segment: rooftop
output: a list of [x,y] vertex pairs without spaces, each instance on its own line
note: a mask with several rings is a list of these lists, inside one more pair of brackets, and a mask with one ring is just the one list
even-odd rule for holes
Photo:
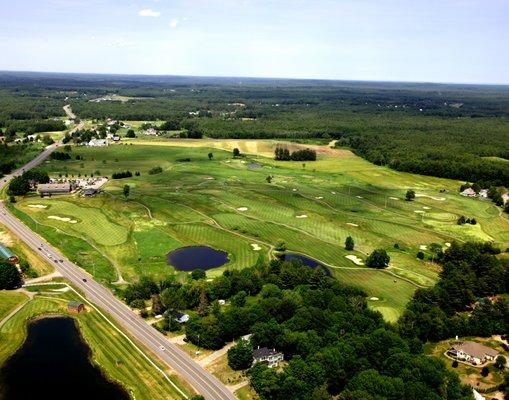
[[263,358],[280,354],[280,352],[279,352],[274,349],[270,349],[266,347],[262,347],[262,348],[255,349],[252,354],[255,359]]
[[479,343],[469,341],[453,345],[452,347],[454,350],[461,351],[473,357],[481,359],[487,356],[493,357],[497,356],[499,352],[491,348],[486,346]]

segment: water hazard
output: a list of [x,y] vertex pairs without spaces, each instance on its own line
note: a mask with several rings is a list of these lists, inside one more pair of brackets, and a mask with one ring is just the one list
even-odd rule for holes
[[217,250],[207,246],[190,246],[180,248],[168,253],[167,258],[168,264],[173,266],[176,270],[183,271],[192,271],[195,269],[201,269],[206,270],[219,267],[229,262],[227,253],[223,251]]

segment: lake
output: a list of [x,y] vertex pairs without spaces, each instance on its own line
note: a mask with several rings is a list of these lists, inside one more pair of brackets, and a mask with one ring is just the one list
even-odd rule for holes
[[318,261],[309,257],[299,254],[289,252],[291,253],[285,253],[284,260],[285,261],[290,261],[294,260],[299,261],[305,266],[309,267],[313,269],[320,268],[327,276],[331,276],[331,273],[329,269]]
[[22,346],[4,365],[0,370],[0,400],[40,399],[65,400],[71,399],[76,400],[102,399],[117,400],[128,400],[130,397],[122,387],[107,380],[99,368],[91,364],[89,357],[91,353],[89,347],[82,339],[75,321],[68,317],[49,317],[32,321],[28,325],[27,339]]
[[206,270],[219,267],[229,262],[227,253],[223,251],[217,250],[207,246],[190,246],[179,248],[167,254],[167,262],[177,270],[182,271],[192,271],[196,269],[201,269]]

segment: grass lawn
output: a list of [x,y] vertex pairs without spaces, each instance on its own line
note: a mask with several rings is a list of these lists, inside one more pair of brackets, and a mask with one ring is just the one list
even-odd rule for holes
[[7,291],[2,290],[0,293],[0,322],[13,310],[18,306],[27,300],[27,296],[24,294],[19,292]]
[[[44,198],[32,197],[20,198],[13,207],[18,216],[66,253],[70,258],[105,283],[114,283],[121,275],[127,282],[145,274],[161,278],[174,269],[166,264],[166,254],[175,248],[192,245],[207,245],[228,252],[229,264],[207,272],[210,277],[220,274],[226,268],[244,268],[269,257],[273,245],[280,239],[286,242],[288,250],[299,252],[329,265],[337,278],[364,288],[371,296],[381,298],[378,303],[369,303],[391,320],[395,320],[417,287],[427,287],[435,284],[439,271],[437,265],[415,258],[419,249],[435,242],[443,246],[455,240],[492,239],[502,248],[509,247],[508,220],[490,203],[462,197],[458,192],[460,182],[398,172],[371,164],[346,150],[308,144],[318,151],[318,161],[305,163],[273,161],[272,154],[277,141],[261,140],[164,140],[157,138],[138,138],[121,144],[100,148],[73,147],[73,155],[80,155],[82,160],[48,161],[45,166],[53,176],[106,175],[125,170],[139,171],[141,175],[126,179],[108,181],[102,194],[94,198],[83,198],[73,195]],[[345,257],[353,254],[363,261],[374,248],[386,248],[392,257],[390,273],[369,270],[354,263]],[[477,218],[478,225],[458,226],[456,222],[460,215]],[[352,236],[356,245],[354,251],[346,251],[343,246],[346,236]],[[414,202],[404,201],[404,195],[410,187],[418,194]],[[231,151],[235,146],[248,156],[238,159],[232,159]],[[127,200],[122,197],[122,186],[129,184],[132,192]],[[158,165],[164,172],[153,176],[147,172]],[[272,176],[272,184],[265,181],[268,175]],[[69,218],[73,223],[53,218]],[[213,153],[213,161],[207,158],[209,152]]]
[[[91,349],[93,362],[100,366],[109,379],[119,382],[130,392],[132,397],[138,399],[177,399],[181,397],[176,391],[150,363],[121,335],[94,310],[87,306],[86,312],[71,316],[77,320],[83,337]],[[43,292],[37,295],[0,329],[0,364],[4,363],[22,344],[26,336],[26,325],[28,320],[45,315],[67,315],[66,306],[68,300],[77,299],[76,295],[72,292],[54,292],[54,287],[49,287]],[[171,376],[172,381],[182,387],[175,377]],[[186,392],[190,393],[186,388],[182,388]]]

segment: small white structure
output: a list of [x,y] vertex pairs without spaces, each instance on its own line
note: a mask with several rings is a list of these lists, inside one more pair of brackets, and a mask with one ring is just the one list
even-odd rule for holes
[[175,315],[175,320],[179,323],[181,324],[187,322],[189,319],[189,315],[184,313],[178,312],[176,312]]
[[92,138],[87,144],[87,146],[92,147],[103,147],[108,146],[108,139],[98,139]]
[[219,298],[218,303],[220,306],[224,306],[226,302],[224,301],[226,300],[220,299]]
[[486,189],[481,189],[479,192],[479,198],[482,199],[488,199],[488,190]]
[[257,349],[253,350],[253,365],[259,362],[263,362],[267,364],[269,368],[278,367],[279,362],[283,361],[284,357],[283,353],[279,352],[274,349],[270,349],[266,347],[261,347],[263,348],[258,347]]
[[501,195],[503,202],[504,206],[508,201],[509,203],[509,192],[502,194],[502,197]]
[[150,128],[144,131],[145,136],[146,135],[151,136],[155,136],[157,135],[157,131],[153,128]]
[[474,197],[476,196],[476,192],[471,188],[468,188],[464,190],[460,193],[463,196],[470,197]]

